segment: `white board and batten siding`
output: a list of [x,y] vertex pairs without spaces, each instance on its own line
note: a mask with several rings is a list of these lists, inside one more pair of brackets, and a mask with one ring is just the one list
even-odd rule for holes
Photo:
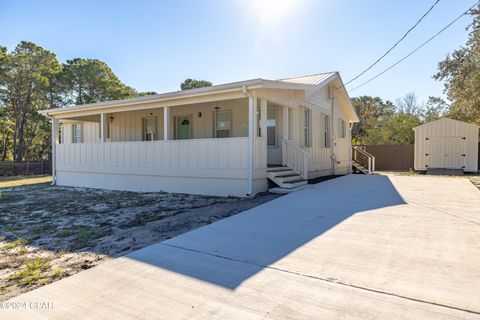
[[[147,141],[100,143],[87,143],[59,144],[56,149],[57,169],[57,183],[61,185],[122,190],[141,191],[161,191],[200,194],[245,196],[248,179],[247,147],[248,137],[238,138],[174,140],[170,141]],[[264,139],[258,137],[255,142],[256,147],[254,188],[261,192],[266,189],[266,178],[265,174],[266,162],[265,145]]]
[[[320,176],[332,174],[346,174],[350,173],[351,159],[350,151],[351,147],[351,129],[349,125],[348,117],[342,109],[341,103],[334,99],[333,102],[333,122],[332,119],[332,100],[328,91],[328,85],[305,94],[304,101],[306,105],[311,107],[312,119],[312,129],[311,146],[304,149],[311,154],[309,161],[309,177],[314,178]],[[325,116],[328,120],[328,134],[327,141],[325,141]],[[341,121],[345,121],[345,134],[343,135],[341,131]],[[304,116],[300,115],[302,122]],[[331,158],[332,154],[334,154],[334,159]]]
[[428,123],[414,128],[415,134],[415,153],[414,164],[415,170],[423,171],[429,168],[462,169],[466,172],[478,172],[478,157],[479,127],[475,125],[447,118],[442,119]]

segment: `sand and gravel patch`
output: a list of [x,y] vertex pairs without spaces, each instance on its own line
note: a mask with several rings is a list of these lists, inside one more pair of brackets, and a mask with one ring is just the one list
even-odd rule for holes
[[92,267],[110,259],[120,256],[153,243],[167,239],[248,209],[278,197],[272,194],[261,194],[251,199],[247,199],[164,193],[141,193],[52,186],[47,184],[0,188],[0,302],[43,285]]

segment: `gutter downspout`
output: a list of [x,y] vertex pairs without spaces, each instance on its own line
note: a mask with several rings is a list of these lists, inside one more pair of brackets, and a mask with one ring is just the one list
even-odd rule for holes
[[52,115],[51,119],[52,135],[52,181],[52,185],[56,185],[56,140],[57,126],[58,120],[56,120]]
[[332,149],[331,157],[332,161],[332,175],[335,175],[336,159],[334,141],[334,99],[335,101],[334,94],[334,90],[332,89],[331,109],[331,119],[330,138],[330,145]]
[[254,117],[255,114],[253,97],[251,93],[247,91],[247,87],[242,85],[242,93],[248,97],[248,116],[249,114],[248,123],[248,184],[246,196],[252,196],[253,192],[253,180],[254,170],[253,166],[254,160]]

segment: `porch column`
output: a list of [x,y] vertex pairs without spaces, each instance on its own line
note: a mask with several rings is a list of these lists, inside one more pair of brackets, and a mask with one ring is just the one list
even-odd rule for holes
[[51,157],[52,161],[52,185],[56,185],[56,149],[58,130],[58,119],[56,119],[52,117],[51,119],[52,137],[52,153]]
[[106,117],[105,113],[101,113],[100,116],[100,139],[102,143],[106,141],[106,135],[107,137],[106,131],[107,127],[106,122]]
[[283,127],[282,132],[283,140],[288,140],[289,134],[288,136],[289,130],[289,123],[288,114],[289,108],[286,106],[284,106],[283,109]]
[[265,99],[261,99],[260,114],[260,125],[261,137],[266,138],[267,138],[267,100]]
[[164,107],[164,135],[163,139],[164,141],[168,141],[168,138],[170,130],[170,107]]

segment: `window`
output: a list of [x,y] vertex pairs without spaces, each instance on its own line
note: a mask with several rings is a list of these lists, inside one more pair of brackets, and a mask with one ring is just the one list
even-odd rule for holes
[[339,122],[339,134],[340,138],[345,138],[346,136],[346,122],[342,119],[340,119]]
[[156,139],[156,117],[146,117],[148,118],[143,118],[143,140],[146,141],[152,141]]
[[293,139],[293,110],[294,109],[290,108],[288,110],[288,139],[291,140]]
[[267,146],[275,147],[277,146],[276,131],[276,108],[272,106],[267,108]]
[[81,143],[82,141],[82,124],[78,123],[74,123],[73,125],[72,123],[72,143]]
[[256,113],[257,121],[257,137],[261,137],[261,124],[260,119],[261,121],[260,116],[260,108],[257,107]]
[[58,128],[58,144],[60,144],[64,143],[64,137],[63,128],[63,124],[61,123],[59,123]]
[[303,145],[306,147],[310,147],[311,145],[311,140],[310,135],[311,129],[310,131],[311,123],[311,110],[305,108],[304,111],[303,127],[304,133],[304,138]]
[[328,115],[324,115],[324,124],[323,141],[324,139],[323,147],[328,148],[330,147],[330,116]]
[[231,118],[232,118],[230,109],[227,111],[216,111],[215,114],[215,137],[218,138],[226,138],[231,137]]

